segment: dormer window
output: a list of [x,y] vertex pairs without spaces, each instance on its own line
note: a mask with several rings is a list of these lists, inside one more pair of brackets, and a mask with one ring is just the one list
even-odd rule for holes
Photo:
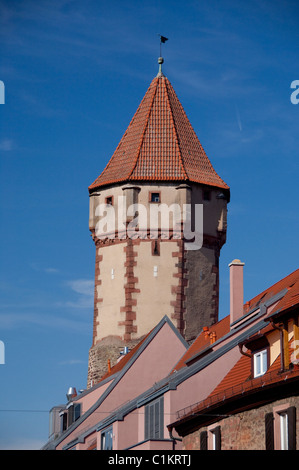
[[268,354],[267,349],[264,349],[260,351],[253,354],[253,374],[254,378],[258,377],[262,375],[267,371],[268,365]]
[[72,424],[79,419],[79,418],[81,414],[81,404],[79,403],[75,403],[71,402],[67,407],[68,412],[67,413],[67,427],[68,427]]
[[269,368],[270,360],[269,352],[270,350],[269,343],[266,336],[258,334],[254,336],[247,340],[242,344],[252,353],[248,355],[250,355],[252,359],[252,377],[254,378],[259,377],[265,374]]

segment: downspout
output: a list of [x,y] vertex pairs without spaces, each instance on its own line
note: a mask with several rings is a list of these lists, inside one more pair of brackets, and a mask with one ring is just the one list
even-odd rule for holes
[[173,449],[171,450],[175,450],[175,445],[176,441],[178,441],[182,442],[182,439],[177,437],[174,437],[173,434],[173,427],[171,426],[169,427],[168,428],[169,434],[170,440],[171,438],[173,445]]
[[280,336],[281,354],[281,372],[285,370],[284,352],[283,332],[283,327],[280,327],[276,325],[273,321],[274,320],[270,320],[271,325],[272,327],[280,332]]
[[250,353],[244,352],[243,349],[243,344],[239,344],[238,347],[239,345],[239,349],[241,354],[250,358],[252,358],[252,354]]

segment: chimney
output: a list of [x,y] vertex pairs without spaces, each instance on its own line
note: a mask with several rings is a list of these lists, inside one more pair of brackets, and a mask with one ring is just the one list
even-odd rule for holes
[[212,344],[216,342],[216,332],[211,332],[210,335],[210,344]]
[[77,392],[75,387],[69,387],[69,388],[66,395],[68,401],[69,401],[76,397],[77,396]]
[[207,339],[209,338],[209,327],[205,326],[204,328],[203,326],[204,338]]
[[239,259],[235,259],[229,264],[230,272],[230,322],[231,324],[243,316],[243,299],[244,295],[243,284],[243,268],[244,264]]

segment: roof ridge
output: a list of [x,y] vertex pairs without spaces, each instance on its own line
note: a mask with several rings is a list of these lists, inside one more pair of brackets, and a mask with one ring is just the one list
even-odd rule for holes
[[[266,294],[271,292],[271,290],[275,290],[279,285],[284,283],[287,279],[291,279],[294,275],[295,276],[294,283],[295,284],[299,278],[299,268],[292,272],[281,279],[277,281],[273,284],[269,286],[262,291],[258,294],[249,300],[250,304],[254,301],[259,299],[261,297],[266,295]],[[289,285],[285,287],[289,290],[291,286]],[[296,277],[296,273],[298,273],[298,277]]]
[[180,142],[173,114],[173,110],[170,101],[167,84],[166,80],[169,80],[165,77],[164,83],[164,87],[166,92],[166,98],[168,106],[170,111],[170,115],[172,124],[172,128],[173,132],[174,133],[178,148],[179,158],[182,168],[184,174],[186,179],[189,179],[185,169],[185,167],[180,146]]
[[149,123],[149,118],[152,112],[152,108],[157,91],[159,77],[155,77],[153,81],[155,81],[155,85],[156,85],[154,90],[152,96],[144,126],[141,136],[139,145],[136,154],[134,163],[128,177],[129,178],[131,177],[136,167],[140,153],[141,148],[144,140],[145,133]]

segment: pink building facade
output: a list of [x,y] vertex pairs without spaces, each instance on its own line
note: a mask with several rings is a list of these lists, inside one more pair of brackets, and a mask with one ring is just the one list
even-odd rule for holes
[[[289,376],[298,384],[298,325],[299,269],[244,304],[238,317],[231,303],[231,309],[234,313],[202,331],[195,341],[189,346],[166,316],[136,347],[125,356],[104,376],[100,382],[81,394],[74,397],[64,406],[59,409],[60,420],[66,422],[66,429],[57,431],[47,443],[44,449],[109,450],[178,450],[194,448],[190,442],[195,442],[198,436],[184,435],[184,439],[178,434],[180,420],[185,418],[200,403],[209,398],[221,383],[234,371],[244,354],[255,353],[249,349],[250,338],[262,338],[267,332],[267,361],[261,365],[266,368],[259,374],[262,378],[273,365],[284,361],[284,371],[289,371]],[[278,330],[282,313],[289,316],[289,322],[283,322],[284,328]],[[243,274],[239,263],[231,263],[230,270],[237,268],[242,278]],[[74,421],[73,407],[80,407],[78,415]],[[63,420],[64,414],[71,415],[72,419]],[[244,387],[249,386],[249,380],[244,378]],[[238,290],[243,286],[237,281]],[[253,380],[250,370],[247,375]],[[229,412],[234,416],[234,409]],[[257,408],[253,401],[253,409]]]

